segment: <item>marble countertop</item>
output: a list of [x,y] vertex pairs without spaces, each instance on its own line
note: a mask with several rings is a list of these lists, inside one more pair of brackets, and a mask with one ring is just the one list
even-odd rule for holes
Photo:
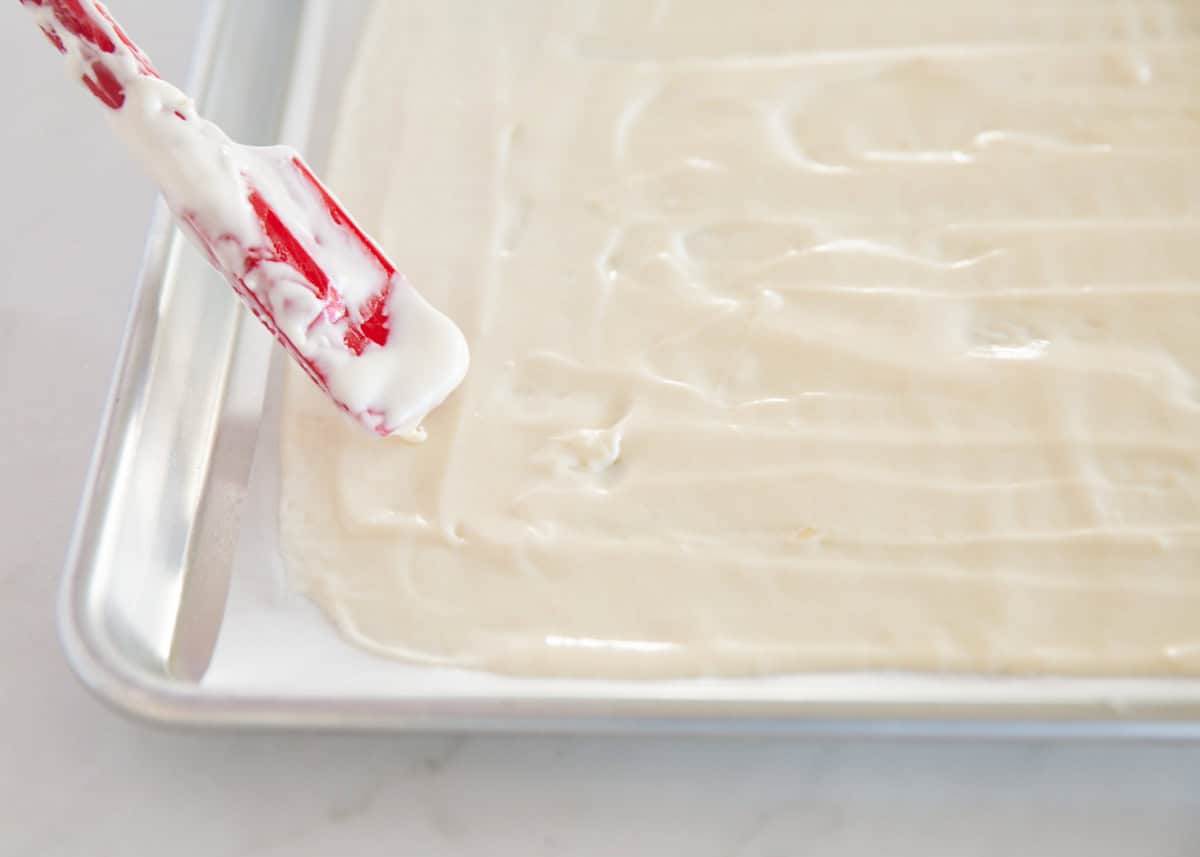
[[[314,855],[677,855],[732,857],[803,854],[839,855],[1200,855],[1200,744],[857,742],[215,734],[167,732],[129,721],[91,698],[68,672],[54,633],[54,601],[60,567],[137,269],[154,193],[108,137],[99,114],[69,84],[14,2],[0,10],[0,75],[10,113],[1,142],[0,186],[7,283],[0,291],[0,395],[0,710],[0,855],[223,855]],[[111,4],[169,77],[183,76],[200,12],[199,0],[112,0]]]

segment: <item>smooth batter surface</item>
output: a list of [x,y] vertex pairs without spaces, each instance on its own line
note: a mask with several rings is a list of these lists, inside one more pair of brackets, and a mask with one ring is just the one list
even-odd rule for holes
[[293,580],[356,642],[394,656],[516,673],[627,676],[729,674],[856,668],[1103,674],[1200,672],[1200,12],[1189,2],[1089,0],[731,3],[721,0],[377,4],[346,103],[331,182],[426,295],[465,327],[474,359],[466,384],[425,423],[429,439],[419,446],[370,438],[302,382],[288,385],[283,442],[282,543]]

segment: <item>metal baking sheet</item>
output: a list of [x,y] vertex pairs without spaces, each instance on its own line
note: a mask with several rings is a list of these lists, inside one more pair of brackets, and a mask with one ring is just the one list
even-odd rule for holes
[[[1012,678],[855,673],[726,680],[616,681],[517,678],[402,664],[368,655],[343,641],[312,605],[288,589],[275,542],[279,369],[269,340],[160,211],[157,216],[65,574],[60,611],[61,633],[70,662],[86,684],[117,707],[146,718],[179,724],[341,728],[975,735],[1200,736],[1200,680]],[[311,160],[320,165],[345,70],[368,0],[259,0],[255,4],[211,3],[192,86],[204,110],[245,141],[302,143]]]

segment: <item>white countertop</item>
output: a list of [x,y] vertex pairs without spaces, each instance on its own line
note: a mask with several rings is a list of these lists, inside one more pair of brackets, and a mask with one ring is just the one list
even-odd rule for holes
[[[152,191],[107,137],[99,112],[71,85],[12,0],[0,9],[0,80],[11,112],[2,140],[0,213],[8,275],[0,294],[0,322],[9,334],[0,343],[0,644],[0,855],[228,855],[422,855],[775,855],[1139,855],[1200,855],[1200,744],[854,742],[484,738],[168,733],[128,721],[91,698],[68,672],[54,633],[54,601],[61,562],[129,301],[153,198]],[[183,77],[200,8],[199,0],[110,0],[167,77]]]

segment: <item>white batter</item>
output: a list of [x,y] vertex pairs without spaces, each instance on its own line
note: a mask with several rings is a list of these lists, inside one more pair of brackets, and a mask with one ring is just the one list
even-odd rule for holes
[[394,657],[516,673],[627,676],[729,674],[856,668],[1100,674],[1200,673],[1200,14],[1184,0],[727,2],[723,0],[446,3],[378,3],[346,102],[331,182],[424,293],[465,327],[474,359],[466,384],[426,421],[422,445],[375,439],[331,408],[307,382],[289,385],[284,426],[282,540],[292,577],[355,642]]

